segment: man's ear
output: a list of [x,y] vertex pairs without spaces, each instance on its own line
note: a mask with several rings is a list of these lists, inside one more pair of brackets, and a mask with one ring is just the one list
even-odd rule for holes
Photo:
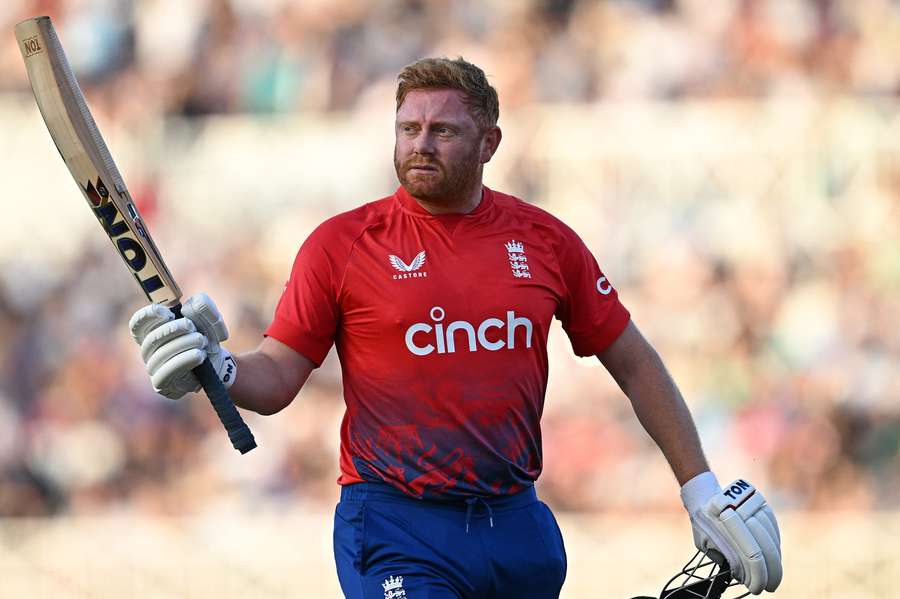
[[493,126],[483,135],[480,147],[480,162],[483,164],[489,162],[496,151],[502,138],[502,134],[501,129],[497,126]]

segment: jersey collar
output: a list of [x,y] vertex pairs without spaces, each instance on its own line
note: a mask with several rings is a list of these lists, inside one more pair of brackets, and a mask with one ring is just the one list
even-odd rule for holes
[[478,205],[472,212],[465,214],[431,214],[420,205],[413,197],[409,195],[405,189],[401,184],[395,192],[394,196],[405,211],[414,215],[419,216],[434,218],[439,220],[443,217],[452,217],[455,219],[481,216],[490,210],[494,201],[494,192],[485,185],[482,186],[483,192],[481,201]]

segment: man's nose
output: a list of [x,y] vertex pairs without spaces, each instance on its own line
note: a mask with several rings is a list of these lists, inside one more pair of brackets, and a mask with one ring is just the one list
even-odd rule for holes
[[414,140],[413,147],[414,152],[420,154],[434,154],[434,141],[432,135],[426,131],[422,131]]

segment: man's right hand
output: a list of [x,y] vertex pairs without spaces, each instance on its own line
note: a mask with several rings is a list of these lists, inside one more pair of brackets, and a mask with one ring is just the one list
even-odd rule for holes
[[228,331],[221,314],[212,300],[204,292],[184,300],[182,307],[182,318],[176,318],[174,313],[166,307],[159,304],[151,304],[140,309],[130,319],[129,326],[132,336],[141,347],[141,354],[155,391],[171,399],[178,399],[187,393],[199,390],[201,384],[191,371],[202,363],[208,356],[226,389],[234,382],[237,373],[234,358],[220,343],[228,338]]

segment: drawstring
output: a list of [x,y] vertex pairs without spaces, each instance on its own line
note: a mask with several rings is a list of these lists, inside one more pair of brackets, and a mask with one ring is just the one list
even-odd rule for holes
[[467,505],[465,523],[465,530],[468,535],[471,518],[475,506],[479,501],[486,508],[489,518],[490,527],[493,528],[493,512],[491,506],[481,497],[473,496],[466,499],[465,502]]

